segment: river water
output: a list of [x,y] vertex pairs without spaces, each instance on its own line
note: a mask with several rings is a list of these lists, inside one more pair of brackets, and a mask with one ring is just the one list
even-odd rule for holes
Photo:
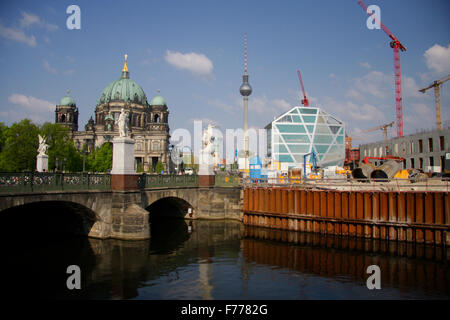
[[[448,254],[444,249],[378,241],[368,241],[249,227],[235,221],[178,220],[174,219],[152,223],[152,238],[147,241],[125,241],[110,239],[106,240],[66,237],[27,240],[27,244],[8,253],[3,263],[7,268],[6,284],[23,296],[24,287],[36,297],[57,299],[273,299],[450,299],[450,270],[447,258]],[[67,290],[66,281],[69,276],[66,272],[68,265],[78,265],[81,271],[81,290]],[[366,285],[368,265],[379,265],[381,272],[381,290],[369,290]],[[14,246],[14,239],[8,244]]]

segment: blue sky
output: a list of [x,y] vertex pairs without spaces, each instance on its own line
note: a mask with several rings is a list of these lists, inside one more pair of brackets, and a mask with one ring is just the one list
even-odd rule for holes
[[[223,130],[241,128],[243,120],[242,99],[239,93],[243,70],[243,34],[248,33],[248,70],[253,91],[249,101],[249,125],[260,129],[282,112],[299,103],[300,86],[296,71],[300,67],[307,93],[312,105],[320,107],[344,121],[350,135],[365,140],[355,140],[354,144],[382,140],[381,130],[362,135],[361,131],[395,120],[393,51],[389,46],[389,37],[381,30],[369,30],[366,26],[367,15],[356,1],[210,1],[2,1],[0,5],[0,121],[8,124],[26,117],[38,122],[54,121],[54,107],[69,88],[80,111],[79,126],[81,130],[94,111],[97,98],[108,84],[120,77],[124,53],[128,54],[129,76],[140,85],[150,99],[160,90],[170,109],[169,123],[172,131],[177,128],[192,129],[195,118],[213,122]],[[450,73],[450,42],[449,1],[393,1],[365,0],[366,5],[377,4],[381,9],[381,20],[408,49],[402,54],[404,134],[435,127],[435,112],[433,90],[422,95],[417,90]],[[69,30],[66,26],[66,8],[73,3],[81,8],[81,30]],[[449,81],[441,89],[443,121],[449,120]],[[396,135],[395,126],[389,133],[390,137]]]

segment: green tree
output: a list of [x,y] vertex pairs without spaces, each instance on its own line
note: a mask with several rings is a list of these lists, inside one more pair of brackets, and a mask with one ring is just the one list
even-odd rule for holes
[[49,157],[49,169],[51,170],[56,167],[56,159],[58,159],[58,169],[73,172],[78,172],[82,171],[82,156],[76,148],[72,139],[71,140],[69,129],[60,125],[61,124],[44,123],[40,129],[40,134],[46,138],[46,142],[49,146],[47,153]]
[[160,174],[162,170],[163,171],[164,170],[164,166],[162,162],[160,161],[158,161],[155,168],[156,173]]
[[5,144],[6,136],[6,132],[8,128],[8,127],[3,124],[4,123],[0,122],[0,152],[1,152]]
[[95,172],[105,172],[112,169],[112,143],[106,143],[99,147],[98,147],[86,157],[88,171]]
[[0,154],[0,170],[14,172],[28,170],[35,170],[36,166],[36,157],[38,153],[37,150],[39,144],[38,139],[39,128],[28,119],[25,119],[17,123],[12,124],[10,128],[2,128],[2,132],[4,144]]

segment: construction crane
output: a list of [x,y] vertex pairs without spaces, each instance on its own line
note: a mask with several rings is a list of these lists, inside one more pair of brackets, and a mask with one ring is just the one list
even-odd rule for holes
[[388,139],[387,134],[387,128],[393,126],[394,122],[391,122],[391,123],[378,126],[377,127],[362,131],[362,132],[366,133],[367,132],[371,132],[380,129],[383,131],[384,135],[384,142],[386,143]]
[[[395,83],[396,114],[397,130],[397,137],[403,137],[403,116],[402,97],[401,74],[400,51],[405,52],[406,48],[389,30],[385,25],[374,16],[375,21],[391,39],[390,45],[394,52]],[[365,11],[370,17],[374,13],[369,13],[366,5],[361,0],[357,2]]]
[[297,71],[300,82],[302,89],[304,97],[305,98],[301,100],[301,103],[306,107],[310,106],[309,105],[309,102],[306,96],[305,90],[304,87],[302,80],[301,74],[299,68]]
[[435,98],[436,112],[436,117],[437,129],[440,130],[442,129],[442,118],[441,114],[440,93],[440,85],[444,83],[449,80],[450,80],[450,75],[447,76],[439,80],[434,81],[434,83],[427,87],[419,90],[419,92],[425,93],[426,91],[427,90],[433,87],[434,87]]

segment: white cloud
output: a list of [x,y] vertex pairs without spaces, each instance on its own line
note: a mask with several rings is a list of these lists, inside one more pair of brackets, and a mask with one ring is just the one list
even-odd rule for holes
[[31,119],[34,123],[43,123],[50,120],[54,111],[55,104],[51,102],[31,96],[27,96],[22,94],[13,94],[8,97],[8,101],[14,105],[14,106],[5,111],[0,111],[0,116],[4,121],[9,122],[14,122],[19,121],[25,118]]
[[56,25],[48,23],[40,19],[37,15],[28,13],[26,12],[20,12],[22,13],[22,17],[19,22],[22,28],[27,28],[33,25],[37,25],[38,26],[46,29],[49,31],[53,31],[58,29],[59,27]]
[[47,60],[43,60],[44,66],[47,71],[53,74],[56,74],[57,70],[56,72],[56,69],[51,66]]
[[55,107],[55,104],[48,101],[33,97],[34,96],[28,96],[21,94],[12,94],[8,99],[10,102],[19,106],[26,109],[35,111],[39,112],[40,111],[44,112],[47,111],[53,111]]
[[224,111],[232,114],[236,112],[238,108],[236,105],[230,104],[224,102],[219,99],[214,99],[212,100],[208,100],[207,103],[212,106],[216,107]]
[[76,71],[74,69],[70,69],[63,72],[65,73],[63,74],[67,75],[71,75]]
[[29,36],[26,35],[22,30],[13,28],[9,28],[5,27],[2,25],[0,25],[0,36],[6,39],[24,43],[32,47],[34,47],[37,45],[35,37],[33,35]]
[[204,75],[208,75],[212,73],[213,68],[213,64],[209,58],[202,54],[194,53],[188,53],[184,54],[179,52],[173,52],[167,49],[166,53],[165,60],[170,64],[176,67],[176,68],[189,70],[195,74]]
[[431,70],[439,74],[446,74],[450,73],[450,44],[446,47],[436,44],[424,52],[424,55],[427,67]]

